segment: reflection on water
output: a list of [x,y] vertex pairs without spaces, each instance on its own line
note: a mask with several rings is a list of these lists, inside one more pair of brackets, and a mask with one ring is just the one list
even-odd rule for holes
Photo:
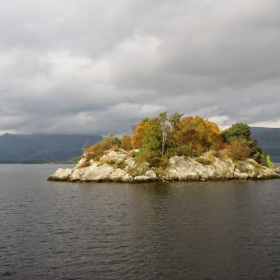
[[135,184],[79,184],[47,182],[46,178],[56,170],[58,166],[48,165],[24,165],[20,166],[0,165],[0,208],[1,212],[0,253],[0,279],[162,279],[280,279],[280,263],[279,180],[255,181],[201,182]]

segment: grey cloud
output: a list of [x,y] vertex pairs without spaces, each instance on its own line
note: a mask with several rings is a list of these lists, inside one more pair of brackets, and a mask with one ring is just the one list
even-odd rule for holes
[[242,121],[253,124],[258,123],[280,126],[280,118],[277,106],[280,100],[279,92],[280,62],[280,19],[279,14],[280,4],[277,0],[235,1],[162,1],[158,0],[148,1],[105,0],[101,1],[54,0],[30,1],[11,0],[0,2],[0,92],[1,96],[0,111],[1,120],[0,132],[50,132],[106,134],[110,131],[119,134],[130,131],[130,125],[145,117],[154,116],[166,109],[170,114],[176,111],[189,115],[198,115],[218,121],[220,125],[225,126],[238,121]]

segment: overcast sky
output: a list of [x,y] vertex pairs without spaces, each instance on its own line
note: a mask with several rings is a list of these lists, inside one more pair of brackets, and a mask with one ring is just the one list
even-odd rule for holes
[[216,123],[222,128],[237,122],[245,122],[253,126],[280,127],[280,0],[204,0],[27,0],[0,0],[0,133],[55,133],[84,134],[131,133],[131,126],[145,117],[153,117],[166,110],[170,114],[177,112],[190,116],[199,115]]

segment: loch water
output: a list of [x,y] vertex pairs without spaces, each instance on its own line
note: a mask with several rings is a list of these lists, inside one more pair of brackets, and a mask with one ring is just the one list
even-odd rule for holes
[[47,179],[60,165],[0,165],[0,279],[209,279],[280,279],[280,180],[248,181],[190,182],[132,184],[106,183],[78,183],[48,182]]

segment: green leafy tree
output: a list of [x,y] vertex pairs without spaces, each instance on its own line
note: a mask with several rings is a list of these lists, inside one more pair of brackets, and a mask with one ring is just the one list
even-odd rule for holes
[[161,156],[162,140],[162,132],[159,125],[153,125],[149,127],[148,127],[146,131],[145,136],[143,140],[143,146],[139,154],[138,159],[141,158],[141,159],[145,158],[146,161],[152,166],[159,166],[162,155]]
[[229,128],[223,131],[222,134],[223,137],[225,142],[230,143],[236,140],[238,140],[244,142],[246,142],[243,140],[251,140],[251,129],[248,124],[244,123],[237,123],[235,124],[234,124]]
[[259,148],[258,143],[256,139],[252,139],[251,136],[251,129],[248,124],[244,123],[236,123],[229,128],[223,131],[222,134],[223,138],[225,142],[230,144],[235,141],[239,141],[240,142],[245,146],[247,146],[250,150],[250,154],[249,156],[256,160],[259,163],[263,163],[263,162],[265,158],[265,154],[264,150],[260,147]]
[[160,149],[162,146],[162,132],[159,126],[157,125],[153,125],[147,128],[143,142],[143,147],[151,151],[155,154],[161,155],[160,154]]

